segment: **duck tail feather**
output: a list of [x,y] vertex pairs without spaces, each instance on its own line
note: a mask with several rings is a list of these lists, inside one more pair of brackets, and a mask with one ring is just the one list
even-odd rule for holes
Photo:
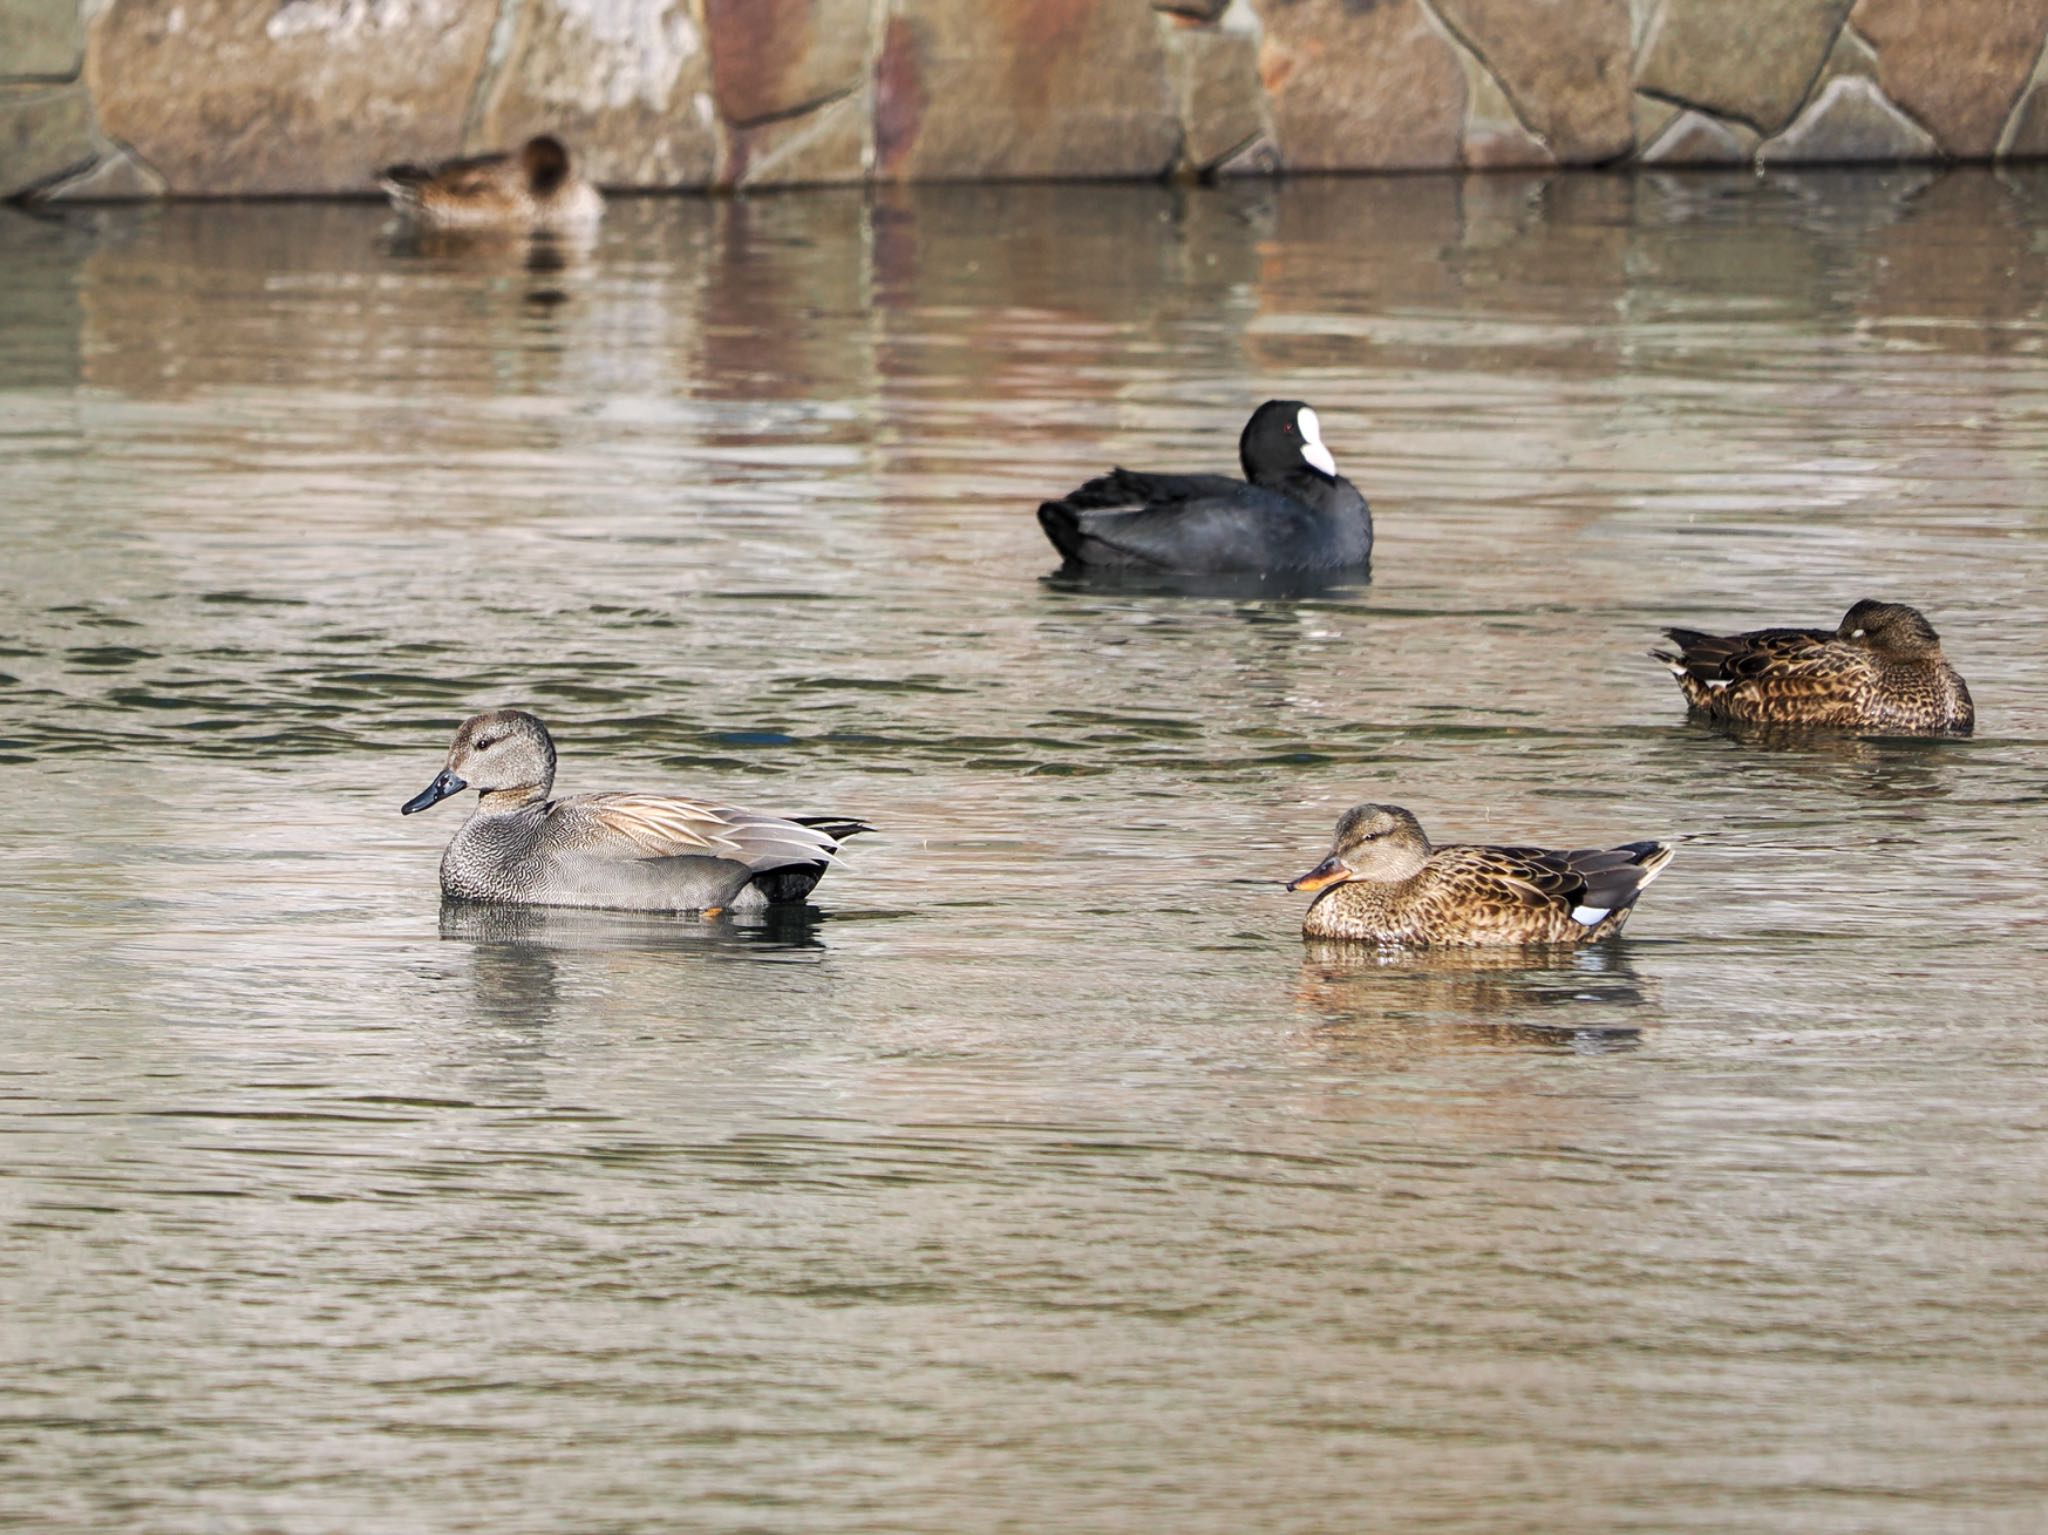
[[798,824],[822,832],[836,842],[861,834],[874,832],[875,828],[862,820],[828,816],[800,816],[792,818]]
[[1084,547],[1088,539],[1077,511],[1065,501],[1046,501],[1038,509],[1038,519],[1046,535],[1068,562],[1084,563]]

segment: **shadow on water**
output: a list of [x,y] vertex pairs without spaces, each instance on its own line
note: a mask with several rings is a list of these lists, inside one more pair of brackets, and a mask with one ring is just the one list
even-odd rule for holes
[[1952,738],[1893,736],[1771,725],[1691,719],[1669,730],[1673,749],[1695,758],[1702,749],[1714,752],[1713,761],[1721,771],[1735,778],[1793,772],[1803,779],[1883,799],[1943,800],[1955,793],[1954,773],[1969,742]]
[[1245,602],[1306,600],[1363,593],[1370,580],[1369,573],[1355,572],[1185,573],[1100,570],[1065,565],[1041,578],[1041,586],[1053,593],[1145,597],[1190,597]]
[[728,958],[789,962],[818,956],[826,948],[818,933],[825,916],[816,906],[782,906],[742,916],[707,920],[692,916],[566,908],[504,906],[443,899],[439,916],[440,939],[465,944],[471,952],[471,985],[478,1010],[500,1023],[526,1026],[551,1023],[572,990],[578,967],[589,960],[622,956]]
[[377,241],[384,255],[400,266],[412,265],[445,276],[478,276],[523,277],[530,283],[522,296],[525,303],[542,312],[569,302],[575,281],[589,278],[596,244],[594,233],[579,231],[533,231],[493,229],[428,229],[399,219]]
[[1323,1037],[1344,1049],[1378,1054],[1396,1037],[1402,1050],[1412,1049],[1418,1031],[1460,1045],[1530,1044],[1588,1052],[1630,1049],[1640,1042],[1643,1027],[1628,1014],[1653,1002],[1624,949],[1612,943],[1577,949],[1514,949],[1411,952],[1343,942],[1308,941],[1295,994],[1298,1005],[1321,1016]]
[[694,916],[556,907],[521,907],[443,899],[438,927],[443,940],[559,951],[694,951],[794,953],[823,950],[826,946],[819,934],[826,917],[820,908],[809,904],[773,906],[758,912],[704,919]]

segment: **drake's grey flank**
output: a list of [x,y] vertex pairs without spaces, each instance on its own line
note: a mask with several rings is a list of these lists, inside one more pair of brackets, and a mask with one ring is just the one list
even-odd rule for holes
[[1852,606],[1835,629],[1773,628],[1720,637],[1685,629],[1666,630],[1679,651],[1652,651],[1673,672],[1692,711],[1711,719],[1766,724],[1875,730],[1901,734],[1971,734],[1975,708],[1965,681],[1944,656],[1938,635],[1922,613],[1907,605],[1866,599]]
[[1416,818],[1402,807],[1362,804],[1347,811],[1337,824],[1333,851],[1315,869],[1288,884],[1288,889],[1320,891],[1304,918],[1303,937],[1350,939],[1407,948],[1517,944],[1584,945],[1620,934],[1638,897],[1674,855],[1665,845],[1647,840],[1604,850],[1552,851],[1534,847],[1461,845],[1433,847]]
[[1144,473],[1117,468],[1038,508],[1039,521],[1069,568],[1188,574],[1295,574],[1364,570],[1369,564],[1373,535],[1370,508],[1355,486],[1338,474],[1315,411],[1300,401],[1275,400],[1261,404],[1241,433],[1239,451],[1244,480],[1211,474]]
[[744,910],[804,899],[823,875],[846,837],[872,829],[860,821],[818,817],[789,819],[663,794],[604,792],[549,800],[556,764],[555,746],[543,723],[529,712],[501,709],[473,716],[458,728],[441,773],[400,811],[412,815],[469,788],[479,792],[476,807],[448,844],[439,867],[442,892],[452,898],[492,902],[652,911]]

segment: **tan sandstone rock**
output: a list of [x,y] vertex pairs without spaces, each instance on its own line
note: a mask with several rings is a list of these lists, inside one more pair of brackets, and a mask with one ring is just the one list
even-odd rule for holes
[[1898,110],[1868,79],[1845,77],[1834,80],[1783,133],[1763,143],[1757,151],[1758,162],[1779,164],[1906,161],[1936,158],[1940,150],[1932,137]]
[[744,127],[811,109],[861,87],[869,48],[869,0],[703,0],[717,104],[726,121]]
[[1461,48],[1460,61],[1466,80],[1468,104],[1459,162],[1473,169],[1530,168],[1555,165],[1555,159],[1548,147],[1525,128],[1500,84],[1475,54]]
[[1633,147],[1630,15],[1627,0],[1434,0],[1439,14],[1485,63],[1505,91],[1520,118],[1562,163],[1596,163],[1624,155]]
[[875,174],[884,179],[1155,176],[1164,173],[1174,161],[1180,138],[1157,15],[1147,6],[1083,0],[889,0],[875,77]]
[[366,189],[383,163],[451,154],[459,145],[464,115],[491,30],[492,9],[455,0],[127,0],[111,0],[90,26],[85,72],[107,133],[133,146],[177,193],[314,193]]
[[1282,155],[1289,169],[1320,170],[1439,168],[1457,164],[1466,106],[1466,88],[1457,53],[1414,0],[1379,0],[1362,6],[1354,0],[1258,0],[1257,9],[1264,25],[1260,62]]
[[1258,74],[1258,40],[1247,34],[1209,29],[1175,27],[1165,38],[1175,99],[1184,135],[1182,154],[1185,169],[1198,174],[1209,173],[1271,133],[1264,91]]
[[2039,56],[2048,26],[2048,0],[1857,0],[1851,19],[1878,52],[1878,79],[1886,92],[1933,133],[1943,149],[1956,156],[1987,156],[1996,148],[2002,129]]
[[687,0],[523,0],[509,56],[488,88],[484,114],[464,148],[479,151],[513,146],[536,132],[553,132],[567,142],[583,173],[605,186],[707,186],[717,172],[718,142],[710,93],[711,67],[705,42]]
[[1746,122],[1765,134],[1778,132],[1799,111],[1848,11],[1850,0],[1663,0],[1650,20],[1641,47],[1636,86]]

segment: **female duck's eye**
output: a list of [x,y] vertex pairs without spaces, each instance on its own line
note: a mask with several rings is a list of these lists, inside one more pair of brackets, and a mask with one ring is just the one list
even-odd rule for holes
[[474,750],[480,751],[487,750],[495,746],[503,738],[492,737],[478,740],[474,745]]

